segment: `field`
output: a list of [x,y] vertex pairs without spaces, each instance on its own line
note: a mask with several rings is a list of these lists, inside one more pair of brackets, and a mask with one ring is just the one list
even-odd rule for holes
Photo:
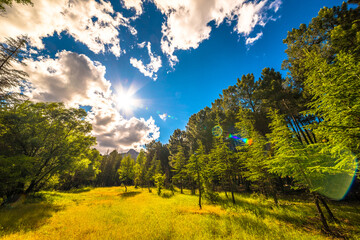
[[[70,193],[50,192],[42,192],[26,200],[24,204],[0,209],[0,239],[221,239],[331,239],[332,237],[321,232],[321,227],[312,202],[307,202],[296,200],[280,200],[280,204],[277,208],[270,199],[254,195],[236,195],[237,202],[234,206],[222,195],[222,201],[214,205],[206,202],[200,211],[197,205],[198,197],[187,192],[181,194],[176,191],[174,196],[169,192],[164,192],[162,196],[157,195],[155,189],[150,193],[145,189],[139,189],[129,188],[127,194],[122,187],[107,188],[83,189],[82,191]],[[341,220],[342,224],[330,223],[331,227],[338,234],[346,238],[355,239],[360,239],[360,217],[359,204],[340,204],[330,204],[336,216]]]

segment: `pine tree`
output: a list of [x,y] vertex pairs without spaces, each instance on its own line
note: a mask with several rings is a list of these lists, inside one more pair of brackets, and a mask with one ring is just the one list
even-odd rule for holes
[[183,189],[184,181],[186,177],[186,170],[185,165],[186,167],[187,160],[185,157],[184,151],[181,145],[178,146],[178,151],[174,157],[172,159],[171,164],[174,170],[173,170],[175,174],[172,178],[178,181],[180,185],[181,192],[183,195]]
[[200,141],[198,143],[199,147],[195,152],[195,153],[190,155],[190,158],[186,166],[187,173],[194,179],[197,184],[197,187],[199,191],[199,207],[201,210],[202,206],[201,200],[202,198],[202,191],[204,179],[205,169],[207,161],[207,156],[205,153],[204,147]]

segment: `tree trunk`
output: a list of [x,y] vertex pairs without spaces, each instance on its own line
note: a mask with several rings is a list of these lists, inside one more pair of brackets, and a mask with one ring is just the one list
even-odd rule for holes
[[180,183],[181,194],[183,194],[183,182],[181,178]]
[[191,195],[195,195],[196,193],[196,181],[194,186],[192,183],[191,190]]
[[127,192],[127,188],[126,184],[124,184],[125,188],[125,194]]
[[232,199],[233,204],[235,204],[234,189],[234,185],[232,177],[230,175],[230,180],[229,178],[230,182],[230,186]]
[[278,201],[277,194],[275,190],[271,191],[273,192],[272,195],[276,206],[278,206]]
[[329,215],[331,220],[336,221],[334,222],[339,222],[339,221],[333,214],[331,210],[328,206],[324,198],[323,197],[319,197],[320,202],[321,202],[327,211],[327,212]]
[[152,192],[150,186],[150,182],[148,182],[148,190],[150,194]]
[[232,190],[231,189],[232,200],[233,204],[237,203],[235,202],[234,191]]
[[197,176],[198,174],[198,182],[199,196],[199,208],[202,209],[201,200],[201,184],[200,177],[200,173],[198,172]]
[[317,197],[314,193],[314,200],[316,207],[321,219],[321,221],[325,231],[331,233],[331,231],[328,225],[325,217],[323,213],[319,204],[319,202],[318,195]]

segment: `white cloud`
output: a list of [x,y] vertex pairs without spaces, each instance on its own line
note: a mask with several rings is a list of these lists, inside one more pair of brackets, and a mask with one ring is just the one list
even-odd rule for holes
[[118,28],[121,25],[129,27],[131,32],[137,31],[129,26],[129,20],[125,18],[119,13],[115,13],[110,2],[103,1],[83,0],[33,0],[34,6],[15,4],[16,6],[6,9],[7,15],[1,16],[0,41],[3,41],[5,37],[12,37],[24,34],[29,36],[31,45],[40,49],[44,48],[42,38],[54,35],[55,32],[60,33],[65,32],[71,36],[76,40],[86,45],[89,49],[95,53],[102,53],[107,50],[119,57],[121,53]]
[[267,1],[268,0],[263,0],[265,1],[261,1],[258,3],[251,3],[253,2],[244,3],[241,7],[241,8],[236,11],[235,14],[238,18],[237,20],[237,24],[234,28],[235,31],[246,36],[248,36],[257,24],[264,26],[265,18],[262,14],[264,10],[264,7]]
[[166,121],[167,117],[167,114],[165,113],[161,114],[159,114],[159,117],[164,121]]
[[275,1],[271,3],[269,7],[270,9],[274,9],[274,10],[276,13],[279,9],[282,3],[282,0],[275,0]]
[[257,35],[255,37],[251,38],[250,37],[246,39],[246,45],[251,45],[256,41],[262,37],[263,33],[261,32],[259,33],[257,33]]
[[144,48],[146,44],[146,41],[145,41],[141,43],[139,43],[137,44],[139,48]]
[[137,16],[141,15],[143,11],[142,6],[142,0],[121,0],[122,3],[125,8],[130,9],[131,9],[131,8],[135,10],[135,12],[136,16]]
[[91,60],[85,55],[66,51],[62,51],[53,59],[47,57],[36,60],[32,59],[26,60],[27,66],[23,66],[23,70],[29,73],[30,84],[25,91],[26,95],[33,101],[59,101],[63,102],[68,106],[77,107],[80,105],[93,107],[88,115],[88,120],[93,124],[93,134],[97,139],[98,145],[96,146],[103,154],[108,149],[116,149],[119,151],[125,151],[133,148],[139,150],[141,146],[159,137],[159,129],[151,116],[148,120],[135,118],[125,119],[116,109],[116,104],[114,96],[110,88],[112,84],[105,77],[106,69],[101,63]]
[[148,41],[147,48],[150,59],[150,63],[149,63],[146,65],[144,65],[143,61],[135,58],[131,58],[130,61],[131,65],[136,68],[142,73],[146,76],[147,76],[155,80],[157,79],[157,74],[156,74],[162,65],[162,62],[160,56],[156,56],[155,58],[154,54],[151,51],[151,43],[149,42]]
[[236,21],[234,31],[241,35],[248,36],[257,25],[264,26],[270,17],[266,16],[269,9],[276,12],[282,1],[274,0],[278,3],[271,3],[267,0],[251,2],[243,0],[175,0],[171,1],[165,0],[153,0],[158,9],[166,16],[166,22],[163,23],[162,28],[163,35],[161,41],[161,45],[162,51],[166,54],[169,59],[170,65],[174,66],[179,59],[173,54],[177,50],[187,50],[193,48],[197,48],[201,42],[209,38],[212,29],[209,23],[213,21],[217,27],[226,20],[228,22]]

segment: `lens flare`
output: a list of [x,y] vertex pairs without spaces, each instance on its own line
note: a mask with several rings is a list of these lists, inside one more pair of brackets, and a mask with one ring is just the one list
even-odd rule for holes
[[237,139],[235,140],[240,140],[246,144],[251,145],[252,145],[252,139],[245,138],[241,138],[241,137],[235,135],[229,134],[228,138]]
[[223,131],[224,130],[220,127],[222,126],[217,125],[212,128],[212,132],[213,136],[218,137],[220,137],[222,135]]
[[[358,162],[355,155],[351,153],[352,152],[348,150],[344,150],[332,157],[335,164],[334,168],[337,170],[332,173],[326,173],[320,178],[311,179],[313,185],[317,190],[321,194],[329,198],[336,200],[342,200],[348,193],[352,185],[355,180],[358,167]],[[341,163],[342,167],[335,167]]]

